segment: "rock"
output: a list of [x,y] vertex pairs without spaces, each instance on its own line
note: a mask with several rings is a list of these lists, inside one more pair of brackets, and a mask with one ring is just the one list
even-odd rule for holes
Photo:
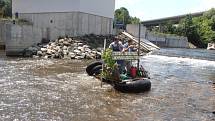
[[51,43],[50,46],[55,47],[57,45],[55,43]]
[[44,55],[42,51],[37,51],[37,55],[39,56],[43,56]]
[[89,46],[87,45],[83,45],[84,48],[89,48]]
[[103,50],[103,48],[97,48],[97,49],[98,52],[102,52]]
[[102,55],[102,53],[100,52],[95,53],[98,55]]
[[69,48],[67,46],[63,46],[63,50],[67,50]]
[[93,54],[97,54],[97,51],[93,50],[95,51],[92,51]]
[[74,48],[70,46],[70,48],[69,46],[67,50],[70,52],[73,52],[74,50]]
[[70,57],[71,59],[75,59],[76,55],[71,55]]
[[73,41],[70,37],[68,40],[69,43],[72,43]]
[[68,41],[64,41],[63,44],[66,46],[70,46],[70,43]]
[[47,52],[47,48],[41,48],[42,53],[43,52]]
[[79,50],[74,50],[75,53],[81,53],[81,51]]
[[57,53],[52,56],[52,57],[56,59],[60,58],[59,54]]
[[30,47],[28,48],[23,50],[23,56],[26,57],[32,57],[32,56],[37,54],[38,48],[36,47]]
[[94,55],[88,54],[86,54],[86,59],[94,59]]
[[52,48],[57,51],[60,50],[60,46],[56,46],[55,48]]
[[74,58],[80,60],[86,58],[83,56],[77,56]]
[[86,55],[86,53],[80,53],[82,54],[80,55],[85,57]]
[[69,51],[67,50],[63,50],[63,54],[66,55],[68,55]]
[[83,43],[78,43],[78,46],[83,46]]
[[91,53],[91,49],[87,48],[85,48],[85,51]]
[[33,58],[39,58],[39,56],[33,55]]
[[46,54],[51,55],[52,54],[52,50],[51,49],[47,49],[47,50]]
[[75,59],[76,55],[75,53],[71,52],[68,54],[71,59]]
[[64,59],[70,59],[70,58],[67,54],[66,56],[65,54]]
[[64,42],[64,39],[61,39],[57,42],[62,43]]
[[62,43],[57,43],[59,44],[57,45],[62,47],[64,44]]
[[44,56],[44,60],[45,59],[51,58],[51,55],[48,55]]

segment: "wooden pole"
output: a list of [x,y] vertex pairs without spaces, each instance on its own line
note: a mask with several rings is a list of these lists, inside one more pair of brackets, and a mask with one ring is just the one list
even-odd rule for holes
[[[105,52],[106,46],[107,41],[105,37],[104,41],[104,45],[103,49],[102,54]],[[101,84],[101,88],[103,84],[102,81],[102,75],[100,75]],[[102,65],[102,74],[104,71],[104,62]]]
[[139,31],[138,44],[138,64],[137,66],[138,70],[140,66],[140,58],[139,60],[140,52],[140,41],[141,27],[141,23],[139,23]]

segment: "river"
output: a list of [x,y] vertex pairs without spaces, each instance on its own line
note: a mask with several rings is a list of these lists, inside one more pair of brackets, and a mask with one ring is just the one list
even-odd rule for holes
[[0,119],[6,121],[14,120],[15,121],[26,121],[33,120],[37,121],[46,120],[69,121],[156,121],[211,121],[215,120],[215,92],[215,51],[202,50],[198,49],[176,49],[162,49],[159,51],[143,57],[142,56],[141,63],[150,74],[152,85],[151,91],[139,94],[126,94],[117,92],[108,85],[103,85],[101,88],[101,83],[93,77],[88,77],[84,70],[86,65],[90,61],[49,60],[41,59],[12,58],[6,57],[3,52],[0,52]]

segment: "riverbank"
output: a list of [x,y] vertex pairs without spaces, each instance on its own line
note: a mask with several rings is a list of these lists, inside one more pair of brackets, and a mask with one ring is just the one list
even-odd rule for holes
[[113,36],[107,36],[89,35],[84,35],[86,36],[78,37],[60,37],[57,39],[48,43],[39,43],[28,48],[24,49],[23,53],[22,51],[24,57],[42,58],[67,59],[79,59],[77,60],[84,59],[97,59],[101,58],[101,52],[104,45],[104,40],[106,39],[107,44],[111,43],[113,40]]

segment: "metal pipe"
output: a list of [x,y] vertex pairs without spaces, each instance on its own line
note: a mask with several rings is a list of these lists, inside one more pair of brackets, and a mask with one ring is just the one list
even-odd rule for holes
[[[140,40],[141,28],[141,23],[139,23],[139,32],[138,45],[138,58],[140,55]],[[137,67],[139,70],[140,64],[140,59],[138,59],[138,63]]]

